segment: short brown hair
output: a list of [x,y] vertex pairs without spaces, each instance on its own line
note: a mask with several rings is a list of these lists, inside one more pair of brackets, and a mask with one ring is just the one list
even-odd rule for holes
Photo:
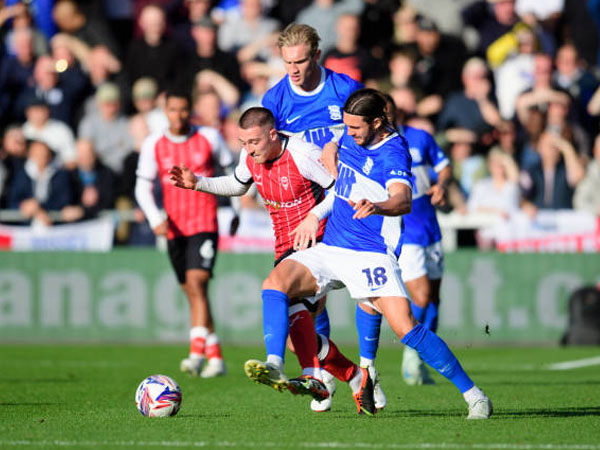
[[274,117],[272,113],[269,109],[262,107],[252,107],[245,111],[241,116],[239,120],[239,127],[245,130],[256,126],[261,127],[267,125],[271,128],[275,128],[275,121]]
[[289,47],[302,44],[306,44],[309,48],[311,56],[315,55],[318,49],[320,38],[315,28],[305,24],[300,24],[292,23],[285,28],[280,35],[277,44],[280,49],[283,47]]

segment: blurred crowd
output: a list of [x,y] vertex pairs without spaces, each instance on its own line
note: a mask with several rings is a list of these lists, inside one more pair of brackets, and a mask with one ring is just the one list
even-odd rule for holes
[[[398,106],[400,122],[430,131],[452,160],[455,178],[450,195],[451,205],[460,212],[489,212],[508,217],[517,210],[533,215],[540,209],[582,209],[600,216],[600,45],[600,0],[248,0],[26,0],[0,2],[0,209],[19,209],[24,220],[42,223],[73,222],[95,217],[105,209],[129,210],[141,225],[144,216],[136,209],[133,193],[138,152],[145,137],[168,126],[163,107],[165,90],[176,85],[188,88],[193,102],[193,123],[218,128],[233,152],[239,152],[236,121],[243,109],[260,104],[262,95],[285,74],[276,43],[278,31],[293,21],[314,26],[321,36],[322,65],[390,94]],[[116,237],[121,244],[133,242],[127,226]],[[250,208],[261,207],[249,196],[242,204]]]

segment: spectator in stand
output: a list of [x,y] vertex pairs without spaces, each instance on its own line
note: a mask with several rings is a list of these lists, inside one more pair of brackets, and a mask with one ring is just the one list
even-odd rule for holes
[[125,76],[120,61],[104,46],[96,46],[89,51],[85,59],[85,65],[87,68],[89,77],[91,84],[91,94],[86,100],[84,104],[84,114],[98,114],[96,102],[94,95],[98,88],[106,83],[115,83],[119,88],[120,92],[127,94],[123,96],[123,104],[128,104],[129,83]]
[[[241,0],[240,5],[240,15],[234,14],[227,16],[224,23],[220,26],[218,34],[218,47],[225,52],[236,52],[247,45],[255,41],[259,41],[269,36],[279,28],[279,24],[275,19],[269,18],[264,16],[261,0]],[[264,48],[260,55],[264,57],[268,56],[269,48]]]
[[361,33],[360,26],[360,22],[358,16],[349,14],[343,14],[337,19],[336,28],[337,37],[335,47],[326,53],[323,58],[323,66],[338,73],[343,73],[349,76],[356,81],[363,82],[367,79],[372,78],[373,74],[372,70],[374,63],[367,50],[359,46],[358,41]]
[[119,89],[115,84],[106,83],[97,89],[95,97],[99,114],[94,113],[85,115],[79,125],[78,138],[92,141],[99,160],[111,169],[120,177],[123,170],[123,163],[128,154],[133,150],[133,141],[129,131],[127,118],[120,113],[121,99]]
[[585,170],[579,159],[573,146],[557,133],[546,131],[540,137],[537,144],[537,150],[541,159],[533,166],[521,172],[521,187],[527,202],[525,206],[526,210],[531,211],[538,209],[571,209],[573,192],[585,175]]
[[567,92],[573,100],[573,105],[575,116],[583,127],[589,132],[595,131],[596,127],[593,127],[591,119],[587,112],[586,108],[595,91],[599,85],[598,79],[589,71],[582,66],[576,47],[571,44],[564,44],[559,49],[555,59],[556,69],[553,76],[553,81],[555,86]]
[[585,176],[576,188],[573,199],[573,204],[575,209],[583,211],[587,211],[599,217],[600,217],[600,136],[599,134],[595,139],[593,151],[594,158],[587,165]]
[[234,84],[220,74],[212,70],[206,69],[197,73],[193,87],[194,91],[199,92],[213,91],[218,95],[222,103],[222,107],[227,111],[231,110],[238,104],[240,97],[240,92]]
[[491,83],[488,77],[488,69],[485,61],[479,58],[471,58],[465,63],[462,72],[463,91],[452,93],[448,98],[439,117],[438,126],[441,131],[450,128],[465,128],[474,132],[479,136],[490,133],[494,127],[500,123],[501,117],[495,105],[491,99]]
[[210,18],[205,18],[195,23],[192,28],[192,35],[196,44],[194,53],[188,57],[187,65],[183,69],[180,85],[185,86],[192,86],[198,72],[208,69],[218,73],[230,82],[239,90],[244,90],[244,84],[241,78],[239,63],[234,53],[221,51],[217,46],[217,26]]
[[32,224],[51,225],[53,223],[47,211],[59,211],[72,202],[72,190],[68,172],[60,167],[49,147],[41,141],[31,141],[28,146],[27,159],[24,165],[18,168],[12,181],[9,193],[8,205],[9,209],[18,209],[26,220],[32,220]]
[[319,45],[323,55],[335,47],[335,35],[332,31],[336,29],[336,23],[339,17],[344,14],[349,14],[360,15],[364,7],[362,0],[342,0],[338,1],[330,0],[314,0],[311,5],[300,11],[296,19],[297,23],[309,24],[316,29],[321,39]]
[[461,40],[450,36],[441,35],[434,21],[424,16],[418,16],[417,21],[418,29],[416,35],[416,44],[417,56],[415,68],[415,75],[417,83],[424,96],[420,101],[420,110],[424,116],[434,116],[438,114],[442,107],[445,99],[451,92],[460,88],[460,75],[466,56],[466,49]]
[[3,135],[2,144],[0,148],[0,163],[2,174],[0,184],[0,209],[6,207],[7,195],[7,191],[17,169],[24,164],[26,157],[26,141],[21,126],[14,124],[7,127]]
[[[598,62],[599,38],[599,25],[595,19],[597,16],[597,0],[584,2],[579,0],[565,0],[564,8],[562,12],[563,20],[563,28],[560,33],[564,38],[564,42],[572,42],[585,62],[590,67],[596,66]],[[594,12],[590,14],[590,6],[594,8]]]
[[533,108],[537,108],[543,112],[547,110],[548,103],[552,101],[561,102],[569,102],[567,94],[554,88],[552,84],[552,58],[548,55],[541,53],[535,54],[534,65],[534,82],[532,88],[519,95],[517,99],[516,108],[518,119],[522,125],[526,124],[528,119],[528,115]]
[[[25,3],[18,2],[8,6],[0,7],[0,42],[4,43],[9,54],[16,55],[14,43],[14,34],[16,30],[23,29],[31,29],[33,33],[35,55],[38,56],[47,53],[48,47],[47,40],[43,33],[37,30],[33,21],[30,10]],[[8,27],[11,20],[12,27]]]
[[519,95],[534,85],[534,69],[535,53],[537,45],[535,34],[531,31],[527,29],[523,29],[515,34],[516,41],[514,49],[506,57],[503,61],[494,68],[494,78],[496,87],[495,91],[500,113],[503,118],[507,120],[512,120],[515,114],[515,104]]
[[522,143],[518,140],[515,126],[513,122],[509,121],[503,121],[496,127],[495,136],[497,143],[492,148],[500,151],[510,156],[514,160],[515,164],[518,161],[521,154],[521,147]]
[[101,210],[113,208],[115,199],[115,177],[111,170],[98,161],[91,141],[80,139],[77,143],[77,153],[76,166],[69,172],[73,189],[73,204],[62,209],[62,218],[67,222],[96,218]]
[[199,91],[195,96],[193,103],[193,111],[192,124],[199,126],[206,126],[218,129],[219,131],[222,127],[222,118],[224,118],[221,99],[218,94],[212,90],[207,90],[203,91]]
[[150,134],[164,131],[168,125],[168,121],[165,112],[158,104],[158,86],[155,80],[151,78],[145,77],[139,79],[133,84],[132,93],[133,103],[137,113],[131,117],[130,121],[134,122],[139,120],[143,120],[147,133],[143,138]]
[[242,64],[242,76],[250,88],[244,95],[241,100],[239,110],[242,112],[251,107],[261,106],[263,97],[269,88],[269,78],[268,71],[261,70],[264,66],[258,62],[246,62]]
[[394,33],[394,14],[398,9],[401,2],[398,0],[366,0],[364,3],[364,8],[360,16],[360,30],[359,45],[361,48],[368,49],[370,56],[375,64],[372,69],[378,77],[384,74],[387,60],[391,51],[392,41]]
[[26,115],[27,120],[23,126],[23,133],[28,140],[36,140],[44,142],[53,151],[56,156],[55,163],[69,167],[74,166],[76,155],[74,136],[71,130],[65,123],[50,117],[50,108],[44,99],[33,95],[27,100]]
[[460,38],[463,36],[464,28],[461,12],[464,8],[475,2],[472,0],[409,0],[404,3],[415,9],[418,14],[425,15],[431,18],[438,25],[441,32],[447,34]]
[[508,218],[511,214],[519,210],[520,195],[519,190],[519,170],[513,159],[507,154],[498,149],[491,149],[487,158],[487,165],[490,176],[478,180],[474,183],[472,191],[468,201],[468,208],[469,212],[481,213],[491,213],[496,214],[504,218]]
[[80,10],[75,0],[58,0],[52,11],[52,16],[59,30],[77,39],[90,48],[102,45],[107,47],[113,55],[119,56],[120,52],[119,45],[113,37],[105,23],[101,21],[99,17],[89,18]]
[[34,79],[34,85],[25,89],[22,96],[21,103],[32,96],[43,98],[50,108],[50,114],[51,118],[58,120],[71,126],[74,122],[74,115],[77,100],[81,99],[83,93],[86,88],[87,81],[85,77],[81,76],[76,79],[68,79],[69,84],[59,78],[59,74],[56,69],[56,65],[54,59],[50,56],[46,55],[38,58],[35,64],[33,75]]
[[464,196],[468,198],[475,183],[486,175],[485,160],[481,155],[474,154],[473,148],[477,141],[477,135],[471,130],[463,128],[446,129],[445,138],[450,145],[449,155],[452,162],[454,177],[458,182]]
[[7,55],[1,56],[0,61],[0,126],[4,123],[8,123],[17,120],[22,120],[22,112],[19,116],[17,109],[17,100],[22,96],[25,89],[33,84],[33,72],[35,63],[34,40],[34,36],[31,29],[20,29],[15,31],[14,38],[15,56]]
[[158,6],[151,4],[143,8],[139,17],[138,23],[143,35],[130,42],[125,66],[128,73],[128,78],[132,82],[142,77],[152,77],[158,84],[160,90],[164,90],[176,77],[181,59],[179,49],[175,41],[165,36],[166,26],[166,19],[164,11]]
[[514,26],[519,23],[519,18],[515,11],[515,0],[482,0],[474,3],[466,7],[462,12],[463,21],[466,26],[473,28],[477,31],[479,38],[479,42],[478,53],[482,56],[486,55],[488,47],[504,35],[512,31]]
[[557,98],[549,102],[547,106],[546,117],[546,128],[551,131],[556,132],[573,144],[578,154],[586,160],[591,157],[591,148],[588,135],[578,122],[571,119],[570,108],[571,102],[569,96],[565,96],[565,98]]
[[210,19],[210,13],[213,1],[211,0],[185,0],[184,4],[187,14],[186,20],[173,26],[172,31],[172,36],[185,53],[193,54],[196,49],[196,44],[192,35],[192,30],[193,24],[205,19]]
[[418,29],[417,19],[418,15],[417,11],[413,8],[404,4],[394,13],[393,18],[394,28],[392,40],[392,45],[398,47],[410,45],[416,43],[416,36]]

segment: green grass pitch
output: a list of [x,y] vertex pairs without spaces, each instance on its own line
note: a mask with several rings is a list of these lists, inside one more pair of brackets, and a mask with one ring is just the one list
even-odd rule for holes
[[[226,346],[224,350],[229,372],[226,377],[207,380],[192,378],[178,372],[179,359],[185,355],[185,346],[103,345],[49,345],[45,346],[1,345],[0,350],[0,449],[41,448],[104,449],[142,448],[147,449],[186,448],[347,449],[555,449],[600,449],[600,369],[598,365],[563,371],[548,371],[547,364],[600,356],[600,348],[459,348],[456,353],[478,385],[493,399],[495,415],[488,421],[466,421],[466,404],[454,387],[436,374],[434,386],[408,387],[400,379],[400,348],[387,347],[380,350],[378,366],[388,399],[388,407],[374,418],[358,416],[348,387],[339,383],[331,413],[314,414],[309,409],[309,400],[251,383],[242,372],[245,359],[264,357],[263,348]],[[147,418],[140,415],[134,406],[134,391],[144,377],[157,373],[173,376],[183,388],[183,403],[179,414],[172,418]],[[298,367],[293,356],[288,356],[287,375],[297,375]],[[357,355],[357,348],[344,347],[348,355]]]

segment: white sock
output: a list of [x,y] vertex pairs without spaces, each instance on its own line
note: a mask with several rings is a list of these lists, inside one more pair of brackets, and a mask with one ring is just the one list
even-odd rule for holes
[[274,365],[283,373],[283,360],[280,356],[272,354],[271,354],[267,356],[267,363],[270,363]]
[[357,393],[360,389],[362,384],[363,378],[363,371],[359,369],[349,382],[349,385],[353,393]]
[[374,366],[374,359],[370,359],[365,357],[360,356],[360,367],[367,367]]
[[307,375],[319,380],[322,380],[322,372],[320,368],[311,367],[307,367],[302,370],[302,375]]
[[321,368],[322,380],[322,381],[327,382],[332,382],[334,381],[334,377],[331,373],[326,370]]
[[197,326],[196,327],[192,327],[190,330],[190,340],[196,339],[197,338],[201,338],[205,339],[209,336],[209,331],[207,327]]
[[219,341],[218,336],[214,333],[210,333],[206,338],[206,346],[214,345],[218,343],[219,343]]
[[462,394],[467,404],[471,404],[477,400],[485,398],[485,394],[476,386],[474,386]]

